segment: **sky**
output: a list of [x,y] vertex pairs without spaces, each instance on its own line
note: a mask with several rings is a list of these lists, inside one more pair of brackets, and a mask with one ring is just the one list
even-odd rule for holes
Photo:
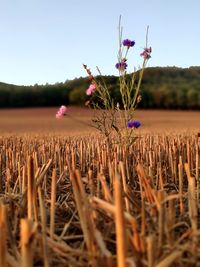
[[96,65],[100,68],[103,75],[118,75],[116,68],[118,48],[118,24],[120,14],[122,19],[123,33],[123,39],[130,39],[135,41],[135,46],[129,51],[128,60],[128,73],[142,65],[140,54],[145,46],[146,30],[149,25],[148,45],[152,47],[152,57],[148,62],[148,67],[161,66],[175,66],[185,68],[200,65],[200,55],[199,51],[200,43],[200,0],[101,0],[0,0],[0,81],[17,85],[52,84],[86,76],[85,70],[81,67],[83,63],[88,65],[94,75],[97,74]]

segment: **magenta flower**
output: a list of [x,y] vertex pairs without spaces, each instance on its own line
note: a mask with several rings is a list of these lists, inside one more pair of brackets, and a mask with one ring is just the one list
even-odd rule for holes
[[141,125],[142,124],[138,121],[128,121],[128,128],[139,128]]
[[135,45],[135,41],[132,41],[128,39],[124,39],[126,40],[123,40],[122,44],[125,46],[127,46],[129,48],[134,46]]
[[96,84],[93,83],[93,85],[92,83],[86,91],[87,96],[88,95],[92,95],[96,90]]
[[125,70],[127,67],[128,66],[126,62],[126,59],[122,59],[122,61],[116,64],[115,67],[120,70]]
[[147,61],[150,57],[151,59],[151,55],[150,55],[152,51],[151,47],[149,48],[144,48],[144,51],[139,55],[141,56],[145,59],[147,59]]
[[66,106],[62,105],[59,109],[56,114],[56,118],[61,118],[66,115],[67,110],[68,110]]

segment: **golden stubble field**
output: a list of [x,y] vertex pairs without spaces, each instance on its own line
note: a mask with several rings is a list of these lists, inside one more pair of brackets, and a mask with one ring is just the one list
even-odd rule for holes
[[55,266],[62,267],[116,267],[155,267],[192,267],[200,266],[200,139],[197,134],[200,129],[200,112],[158,111],[137,111],[135,119],[142,121],[142,127],[136,131],[140,137],[132,146],[125,148],[116,143],[109,147],[103,138],[87,125],[91,117],[91,112],[85,109],[74,108],[70,109],[71,118],[56,120],[55,115],[57,109],[52,108],[46,109],[24,109],[0,110],[0,267],[51,267]]

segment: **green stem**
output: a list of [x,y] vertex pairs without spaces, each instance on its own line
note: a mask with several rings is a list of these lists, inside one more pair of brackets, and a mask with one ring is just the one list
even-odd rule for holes
[[136,90],[132,104],[132,108],[134,108],[137,100],[138,94],[140,89],[143,76],[146,62],[146,59],[144,59],[143,63],[142,68],[139,75],[139,80],[137,84]]

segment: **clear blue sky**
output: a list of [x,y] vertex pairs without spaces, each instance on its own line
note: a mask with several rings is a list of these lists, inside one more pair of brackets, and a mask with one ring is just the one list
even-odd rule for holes
[[68,79],[74,79],[75,77],[86,76],[82,63],[87,64],[96,75],[96,65],[101,69],[102,73],[106,75],[110,74],[117,75],[118,73],[114,66],[117,60],[118,38],[118,23],[119,15],[122,14],[122,22],[124,30],[123,37],[135,40],[136,44],[128,58],[129,72],[133,71],[134,66],[138,67],[141,63],[140,53],[145,44],[146,28],[149,24],[149,43],[153,49],[152,57],[147,66],[171,66],[186,67],[200,65],[200,0],[93,0],[0,0],[0,81],[9,83],[27,85],[63,82]]

